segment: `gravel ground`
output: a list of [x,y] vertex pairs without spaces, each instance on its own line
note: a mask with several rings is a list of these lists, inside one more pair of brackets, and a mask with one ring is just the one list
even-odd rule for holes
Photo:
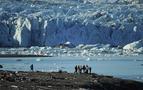
[[129,80],[125,80],[117,78],[115,78],[111,76],[105,76],[94,74],[95,73],[89,74],[69,73],[65,72],[20,72],[4,71],[0,71],[0,90],[143,90],[143,83]]

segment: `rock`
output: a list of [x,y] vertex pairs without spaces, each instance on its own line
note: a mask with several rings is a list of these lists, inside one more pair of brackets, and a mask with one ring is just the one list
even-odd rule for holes
[[15,85],[11,85],[12,88],[17,88],[19,87]]

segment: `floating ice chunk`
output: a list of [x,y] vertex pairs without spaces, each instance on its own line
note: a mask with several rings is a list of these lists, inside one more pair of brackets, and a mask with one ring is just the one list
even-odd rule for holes
[[83,56],[88,54],[88,51],[86,50],[82,50],[84,51],[80,54]]
[[41,59],[39,58],[37,58],[36,61],[41,61]]
[[59,10],[60,9],[63,7],[59,6]]
[[142,40],[136,41],[132,43],[128,44],[123,47],[124,50],[135,50],[140,48],[143,47],[143,38]]
[[96,47],[98,45],[83,45],[85,46],[81,48],[83,49],[91,49]]
[[35,7],[35,5],[31,4],[31,7]]
[[85,60],[87,61],[90,61],[91,59],[89,57]]
[[84,47],[84,44],[79,44],[79,45],[75,47],[78,49],[80,49]]
[[79,6],[77,6],[77,9],[79,9]]

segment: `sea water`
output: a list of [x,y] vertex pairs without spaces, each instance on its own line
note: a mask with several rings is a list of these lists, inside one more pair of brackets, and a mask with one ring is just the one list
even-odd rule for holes
[[38,71],[49,72],[57,71],[61,70],[66,71],[71,73],[75,71],[74,70],[75,65],[87,65],[92,67],[92,72],[95,73],[105,75],[111,75],[116,77],[120,77],[121,78],[134,80],[141,81],[143,82],[143,60],[141,57],[139,58],[134,57],[130,58],[110,58],[104,57],[106,58],[100,57],[42,57],[31,57],[27,58],[0,58],[0,65],[3,65],[3,68],[0,69],[1,70],[21,71],[30,71],[30,65],[33,64],[34,66],[34,71]]

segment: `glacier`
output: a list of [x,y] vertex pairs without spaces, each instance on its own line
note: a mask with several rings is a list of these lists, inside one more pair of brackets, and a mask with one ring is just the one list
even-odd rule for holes
[[119,46],[124,46],[130,43],[141,40],[143,39],[143,5],[141,0],[129,0],[135,2],[133,3],[128,2],[124,3],[122,2],[127,0],[32,0],[0,0],[0,47],[16,47],[47,46],[57,46],[69,42],[73,45],[77,46],[81,44],[85,45],[108,44],[114,47]]

